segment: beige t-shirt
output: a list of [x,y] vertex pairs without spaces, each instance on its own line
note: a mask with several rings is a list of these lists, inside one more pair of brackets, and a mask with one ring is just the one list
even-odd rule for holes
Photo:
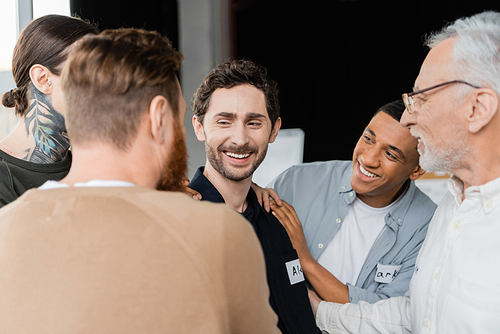
[[0,333],[142,333],[277,333],[277,318],[268,303],[269,293],[265,275],[264,258],[258,241],[251,226],[238,214],[225,205],[194,201],[185,194],[155,191],[138,187],[80,188],[70,187],[46,190],[30,190],[17,200],[0,210]]

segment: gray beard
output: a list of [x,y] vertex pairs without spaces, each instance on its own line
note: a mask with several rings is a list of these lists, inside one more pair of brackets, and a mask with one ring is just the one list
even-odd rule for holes
[[451,148],[448,144],[447,147],[438,150],[429,148],[424,141],[425,152],[422,154],[419,149],[420,157],[420,164],[421,168],[428,172],[447,172],[451,173],[455,170],[460,169],[464,167],[464,156],[466,156],[470,150],[470,145],[464,140]]

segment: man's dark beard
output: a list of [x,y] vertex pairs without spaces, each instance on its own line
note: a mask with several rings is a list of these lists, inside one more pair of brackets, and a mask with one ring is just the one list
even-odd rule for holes
[[[266,146],[263,152],[258,153],[258,148],[252,148],[247,144],[241,147],[227,147],[219,146],[216,151],[212,146],[206,144],[206,152],[207,158],[209,162],[216,171],[227,179],[232,181],[239,182],[244,180],[252,176],[255,171],[263,161],[266,155],[268,146]],[[252,152],[255,154],[259,153],[255,161],[250,168],[240,175],[234,173],[227,169],[222,160],[218,158],[218,153],[223,154],[224,151],[228,151],[233,152],[237,154],[241,153]]]
[[161,174],[160,179],[157,185],[157,190],[172,191],[184,191],[185,187],[182,182],[187,173],[187,159],[188,157],[185,139],[180,125],[177,121],[174,125],[174,141],[171,150],[171,154],[167,157],[167,161]]

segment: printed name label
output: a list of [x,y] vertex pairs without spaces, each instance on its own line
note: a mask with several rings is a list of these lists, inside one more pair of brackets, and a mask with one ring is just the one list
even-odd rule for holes
[[291,285],[304,281],[304,277],[302,269],[300,264],[299,259],[296,259],[285,263],[287,270],[290,282]]
[[377,265],[377,270],[375,278],[375,281],[381,283],[391,283],[395,277],[399,274],[399,272],[401,269],[402,265],[383,265],[379,263]]

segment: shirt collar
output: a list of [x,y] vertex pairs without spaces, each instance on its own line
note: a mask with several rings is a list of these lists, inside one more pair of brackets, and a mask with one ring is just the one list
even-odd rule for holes
[[448,182],[448,186],[449,190],[454,197],[458,206],[462,203],[463,193],[465,193],[465,199],[471,199],[478,198],[481,202],[484,209],[487,214],[496,207],[500,205],[500,178],[498,178],[479,186],[471,186],[464,190],[464,184],[459,178],[452,174]]
[[[78,182],[74,184],[74,187],[131,187],[135,186],[133,183],[125,181],[119,180],[103,180],[96,179],[86,182]],[[63,183],[58,181],[48,180],[37,189],[44,190],[59,188],[70,188],[69,184]]]
[[[339,193],[345,193],[354,192],[352,188],[351,183],[352,170],[353,166],[352,161],[350,164],[350,172],[348,173],[343,173],[343,174],[340,185],[339,186]],[[355,196],[351,196],[354,197],[349,203],[352,203],[353,199],[354,201]]]
[[197,170],[194,176],[189,185],[189,188],[193,189],[199,192],[202,196],[202,200],[207,200],[211,202],[220,203],[225,203],[225,202],[222,196],[219,192],[207,178],[203,174],[204,170],[204,166],[200,166]]
[[453,175],[449,178],[448,183],[448,188],[450,192],[453,196],[457,205],[460,205],[462,202],[462,198],[463,188],[464,186],[462,181],[454,175]]
[[[200,166],[196,172],[188,187],[197,191],[202,195],[202,200],[205,200],[216,203],[225,203],[223,196],[219,192],[213,185],[205,176],[203,173],[204,171],[204,166]],[[245,211],[241,214],[248,220],[254,224],[258,219],[259,212],[263,210],[260,205],[256,195],[252,188],[250,188],[247,197],[247,207]]]
[[[414,181],[410,180],[408,188],[398,200],[397,199],[398,203],[391,210],[388,215],[400,226],[403,224],[406,214],[409,210],[409,206],[410,206],[414,197],[417,188]],[[386,223],[388,223],[387,218],[386,219]]]

